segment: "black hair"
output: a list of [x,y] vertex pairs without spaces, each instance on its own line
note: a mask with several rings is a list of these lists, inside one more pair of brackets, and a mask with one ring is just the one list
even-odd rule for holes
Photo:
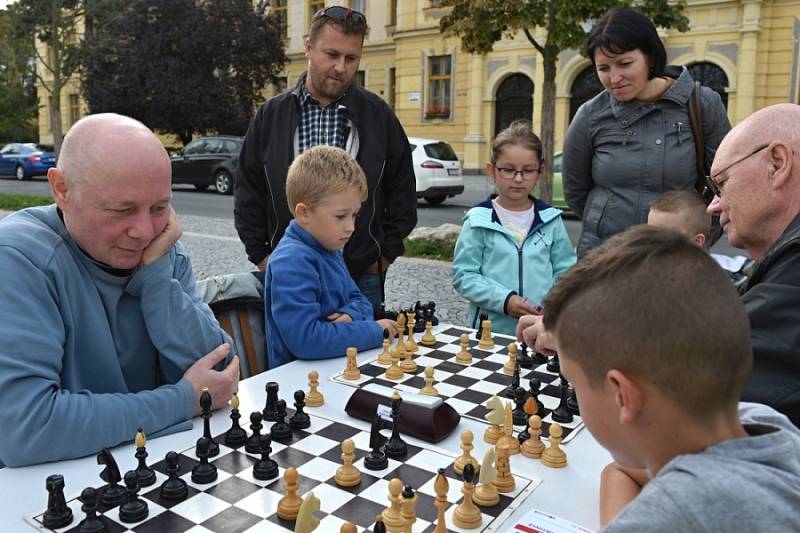
[[667,60],[665,48],[652,21],[647,17],[634,9],[623,7],[615,7],[606,12],[595,24],[588,37],[586,45],[586,54],[595,66],[595,53],[598,48],[612,54],[619,54],[638,49],[649,59],[650,65],[648,79],[663,75]]

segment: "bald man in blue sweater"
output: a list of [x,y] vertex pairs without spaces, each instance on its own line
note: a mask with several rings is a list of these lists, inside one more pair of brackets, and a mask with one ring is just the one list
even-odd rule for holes
[[0,295],[0,406],[0,463],[15,466],[80,457],[131,439],[139,426],[149,435],[191,428],[202,387],[209,387],[216,409],[227,403],[238,383],[238,358],[230,359],[230,341],[196,291],[189,257],[178,241],[182,230],[171,207],[171,164],[162,144],[144,124],[113,113],[88,116],[74,125],[64,139],[57,167],[47,173],[56,205],[22,210],[0,221]]

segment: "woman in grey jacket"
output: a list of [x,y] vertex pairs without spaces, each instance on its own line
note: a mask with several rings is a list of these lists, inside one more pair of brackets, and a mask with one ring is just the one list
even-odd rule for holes
[[[633,225],[646,222],[651,201],[662,192],[673,190],[693,190],[697,178],[695,146],[689,120],[688,103],[695,83],[684,67],[666,66],[666,52],[652,22],[639,12],[628,8],[613,8],[597,21],[588,39],[587,51],[605,91],[581,106],[569,127],[564,145],[563,172],[565,197],[572,210],[583,218],[582,232],[577,248],[579,258],[609,237]],[[718,145],[731,127],[719,94],[706,87],[701,87],[701,96],[706,166],[710,167]]]

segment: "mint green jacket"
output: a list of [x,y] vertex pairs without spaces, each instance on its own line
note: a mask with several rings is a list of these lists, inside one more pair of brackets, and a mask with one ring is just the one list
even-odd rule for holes
[[538,199],[533,199],[536,211],[535,218],[523,243],[519,245],[508,230],[502,226],[491,204],[492,197],[470,209],[464,216],[463,227],[455,248],[453,267],[453,284],[458,293],[470,302],[469,314],[470,326],[476,329],[479,325],[479,315],[486,312],[492,322],[492,332],[514,335],[517,320],[506,313],[506,306],[510,297],[515,294],[528,298],[535,304],[540,305],[558,277],[576,263],[576,255],[561,216],[561,211]]

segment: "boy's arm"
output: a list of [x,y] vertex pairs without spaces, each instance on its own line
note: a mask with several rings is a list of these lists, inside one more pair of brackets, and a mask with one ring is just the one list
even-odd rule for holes
[[348,276],[350,296],[348,304],[342,307],[339,312],[348,314],[353,321],[364,320],[372,320],[374,315],[374,311],[371,303],[358,288],[354,281]]
[[322,312],[320,301],[323,290],[316,265],[310,256],[299,254],[273,254],[269,261],[272,283],[265,289],[270,291],[271,299],[271,311],[278,333],[293,356],[299,359],[320,359],[343,356],[349,346],[356,347],[359,351],[380,345],[383,339],[382,328],[372,320],[355,320],[351,322],[328,322]]
[[645,470],[627,469],[614,462],[606,466],[601,473],[600,496],[600,524],[605,526],[612,522],[620,512],[624,508],[640,494],[642,488],[649,478]]

